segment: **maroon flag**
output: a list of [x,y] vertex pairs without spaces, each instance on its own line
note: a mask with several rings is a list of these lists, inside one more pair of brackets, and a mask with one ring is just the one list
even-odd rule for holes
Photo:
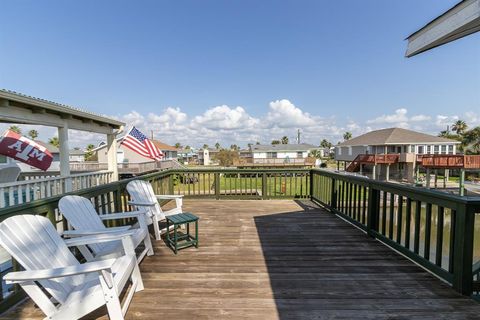
[[21,135],[10,130],[7,130],[0,138],[0,154],[7,156],[14,159],[45,171],[50,167],[53,157],[51,153],[43,146],[28,138],[21,136]]

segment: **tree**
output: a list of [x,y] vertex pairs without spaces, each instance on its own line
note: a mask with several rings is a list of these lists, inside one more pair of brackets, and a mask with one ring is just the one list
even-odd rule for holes
[[289,138],[287,136],[283,136],[281,139],[281,144],[288,144],[289,142]]
[[281,140],[272,140],[271,144],[274,145],[282,143],[279,141]]
[[35,140],[38,136],[38,131],[33,129],[28,132],[28,136],[33,140]]
[[323,139],[320,144],[320,147],[325,148],[331,148],[333,146],[332,143],[325,139]]
[[185,149],[186,150],[190,150],[191,148],[189,145],[185,146],[184,150]]
[[215,146],[216,150],[219,150],[221,147],[220,143],[218,142],[216,142]]
[[321,154],[320,150],[312,150],[309,155],[311,157],[315,157],[313,158],[319,159],[321,158]]
[[88,144],[85,151],[84,157],[85,161],[92,161],[94,156],[93,149],[96,147],[92,144]]
[[254,144],[259,145],[260,145],[260,142],[258,141]]
[[352,138],[352,134],[351,133],[347,131],[347,133],[346,131],[343,135],[343,139],[346,141],[351,139]]
[[10,130],[18,134],[21,134],[22,133],[21,128],[15,125],[13,125],[9,127],[9,131]]
[[181,143],[177,142],[177,144],[176,142],[174,146],[176,147],[174,148],[180,149],[182,147]]
[[221,149],[216,156],[216,160],[218,161],[221,166],[225,166],[227,167],[233,165],[234,161],[238,159],[238,153],[235,151],[231,150]]
[[48,143],[58,148],[60,145],[58,137],[55,136],[55,137],[50,138],[48,141]]
[[[467,131],[463,134],[463,139],[462,144],[464,145],[464,149],[471,152],[476,153],[480,153],[480,126],[479,126]],[[471,148],[472,149],[468,150],[470,146]]]
[[461,120],[457,120],[452,126],[452,130],[456,132],[456,133],[460,135],[464,133],[467,130],[468,126],[465,121]]
[[235,144],[232,144],[230,147],[231,150],[236,151],[240,148]]
[[203,147],[203,149],[208,149],[209,146],[206,144],[204,144]]

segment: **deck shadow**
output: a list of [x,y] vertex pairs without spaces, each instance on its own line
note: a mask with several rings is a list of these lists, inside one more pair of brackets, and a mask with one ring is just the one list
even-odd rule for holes
[[410,261],[336,216],[323,210],[310,201],[296,201],[302,210],[291,212],[256,216],[254,218],[269,277],[279,319],[478,319],[480,312],[480,305],[471,299],[460,295],[447,285]]

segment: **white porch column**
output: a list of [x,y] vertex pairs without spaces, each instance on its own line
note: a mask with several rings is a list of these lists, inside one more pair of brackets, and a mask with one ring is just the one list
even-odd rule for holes
[[114,172],[112,174],[112,181],[118,181],[118,175],[117,154],[117,147],[116,134],[107,134],[107,151],[108,171]]
[[[69,148],[68,129],[68,125],[66,124],[62,127],[58,127],[59,150],[60,162],[60,175],[64,177],[70,177],[69,154]],[[70,178],[65,179],[65,192],[69,192],[72,191],[72,182]]]
[[388,182],[390,178],[390,164],[387,164],[386,167],[386,181]]

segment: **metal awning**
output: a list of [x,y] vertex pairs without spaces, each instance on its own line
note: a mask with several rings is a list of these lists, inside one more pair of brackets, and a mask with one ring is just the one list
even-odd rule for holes
[[73,107],[29,96],[8,90],[0,89],[0,122],[51,126],[56,127],[62,127],[66,125],[71,129],[86,131],[105,134],[111,134],[119,130],[125,123],[100,115]]
[[480,0],[463,0],[453,7],[438,17],[433,20],[417,31],[407,37],[408,45],[406,53],[406,57],[410,57],[423,52],[461,38],[476,32],[480,30]]

